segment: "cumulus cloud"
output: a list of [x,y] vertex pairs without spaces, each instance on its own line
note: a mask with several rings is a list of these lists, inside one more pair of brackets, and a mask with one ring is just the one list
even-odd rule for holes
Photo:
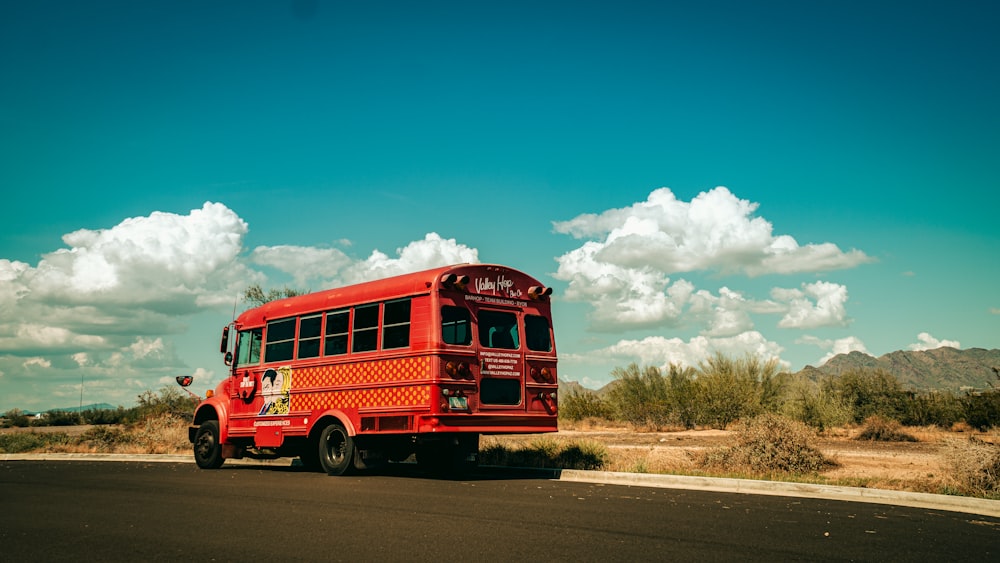
[[555,231],[586,240],[578,247],[557,258],[558,269],[554,277],[568,282],[567,300],[588,301],[593,305],[592,324],[595,329],[612,331],[643,327],[677,325],[685,308],[693,307],[709,325],[705,334],[719,336],[738,333],[752,327],[747,311],[785,312],[782,327],[803,328],[846,324],[846,287],[821,281],[777,296],[778,303],[749,300],[730,290],[720,291],[718,296],[696,293],[693,284],[682,279],[671,283],[671,275],[686,273],[739,274],[750,277],[771,274],[814,273],[853,267],[873,260],[859,250],[842,251],[833,243],[801,245],[789,235],[774,235],[771,222],[754,215],[759,205],[737,198],[726,187],[717,187],[686,202],[680,200],[666,187],[653,191],[646,200],[625,208],[608,210],[598,214],[585,214],[566,221],[553,223]]
[[919,342],[908,345],[908,349],[912,351],[924,351],[944,347],[961,348],[960,342],[949,340],[939,340],[926,332],[920,332],[917,337]]
[[801,290],[776,288],[771,291],[772,298],[779,302],[787,303],[787,312],[777,325],[784,328],[810,329],[819,327],[846,326],[851,322],[847,317],[845,304],[848,298],[847,288],[839,284],[820,281],[803,285]]
[[[596,263],[614,265],[629,269],[651,268],[666,275],[685,272],[711,270],[723,273],[741,273],[751,276],[775,273],[818,272],[853,267],[872,260],[858,249],[844,252],[832,243],[800,245],[790,235],[774,235],[772,224],[761,217],[754,217],[758,204],[737,198],[726,187],[717,187],[686,202],[678,200],[669,188],[654,190],[646,200],[625,208],[608,210],[600,214],[584,214],[567,221],[554,223],[555,231],[576,237],[599,240],[589,254]],[[564,274],[587,273],[568,265]]]
[[864,344],[859,338],[852,336],[839,339],[821,339],[811,336],[804,336],[796,341],[800,343],[814,345],[829,352],[817,361],[817,366],[821,366],[835,356],[856,351],[871,355]]
[[254,249],[250,259],[257,265],[268,266],[291,275],[298,287],[308,287],[312,284],[319,287],[341,286],[458,263],[478,263],[478,251],[451,239],[445,239],[433,232],[425,235],[422,240],[413,241],[403,247],[396,249],[396,257],[392,258],[376,249],[366,259],[360,260],[352,258],[340,250],[295,246],[260,246]]
[[[81,377],[87,394],[100,394],[105,400],[131,403],[138,393],[158,382],[171,384],[175,375],[192,371],[177,353],[170,337],[188,330],[184,323],[194,314],[213,309],[232,311],[233,298],[253,283],[268,284],[267,268],[290,274],[302,289],[340,285],[461,262],[478,262],[477,250],[433,233],[397,249],[393,258],[375,249],[366,259],[352,258],[340,249],[283,245],[258,247],[246,254],[243,243],[249,225],[224,204],[208,202],[186,214],[154,212],[147,216],[128,218],[107,229],[80,229],[61,237],[66,246],[45,254],[36,265],[0,258],[0,374],[19,383],[3,396],[5,403],[26,407],[59,399],[79,398]],[[195,373],[208,379],[213,372],[198,367]],[[335,243],[343,249],[351,246],[350,240]]]
[[694,367],[707,358],[717,353],[737,357],[750,353],[764,359],[778,359],[782,367],[788,367],[786,362],[780,361],[780,355],[784,348],[777,343],[769,341],[757,331],[748,331],[733,336],[718,338],[699,335],[686,341],[679,338],[667,338],[660,336],[651,336],[636,340],[622,340],[610,346],[581,355],[566,355],[564,359],[574,363],[609,360],[620,362],[629,362],[636,361],[641,364],[668,368],[671,364]]

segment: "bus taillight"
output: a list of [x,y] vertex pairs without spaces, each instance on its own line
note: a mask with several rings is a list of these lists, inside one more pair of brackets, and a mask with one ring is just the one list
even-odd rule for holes
[[552,374],[552,370],[550,368],[546,367],[539,369],[535,367],[531,367],[529,373],[533,379],[541,383],[554,383],[555,379]]
[[445,365],[445,372],[454,379],[472,379],[472,374],[470,366],[467,362],[462,362],[448,361]]

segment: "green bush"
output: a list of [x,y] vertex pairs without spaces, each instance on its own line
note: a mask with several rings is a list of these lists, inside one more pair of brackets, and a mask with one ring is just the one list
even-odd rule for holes
[[992,427],[1000,426],[1000,391],[996,390],[965,394],[962,400],[965,421],[971,426],[979,430],[984,431]]
[[860,369],[846,371],[838,377],[827,380],[827,386],[834,396],[838,396],[851,410],[854,422],[861,423],[869,417],[877,415],[888,419],[899,420],[904,410],[906,395],[895,376],[881,369]]
[[4,427],[26,427],[30,425],[30,419],[24,412],[19,409],[12,409],[3,414],[5,420]]
[[52,432],[36,432],[21,431],[9,433],[0,434],[0,453],[22,453],[45,449],[55,445],[63,445],[71,443],[70,437],[66,433]]
[[777,361],[773,359],[762,363],[759,358],[749,355],[741,360],[733,360],[721,354],[717,354],[711,358],[701,363],[698,369],[697,383],[702,423],[718,428],[724,429],[737,420],[757,415],[774,408],[782,391],[780,382],[777,378],[778,366]]
[[571,391],[559,397],[559,418],[568,421],[578,421],[591,418],[611,419],[613,415],[611,406],[594,392],[585,390],[583,391]]
[[671,419],[671,406],[667,383],[658,367],[651,366],[641,369],[637,364],[633,363],[625,368],[615,368],[611,374],[615,379],[608,392],[608,402],[612,408],[616,418],[633,426],[660,429],[669,424]]
[[853,411],[840,398],[828,388],[820,385],[802,376],[789,381],[788,392],[782,411],[788,416],[820,431],[833,427],[844,425],[853,420]]

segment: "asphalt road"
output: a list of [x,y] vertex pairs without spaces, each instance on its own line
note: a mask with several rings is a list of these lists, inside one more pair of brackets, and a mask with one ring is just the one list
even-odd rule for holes
[[809,560],[898,561],[991,561],[1000,554],[1000,519],[950,512],[835,501],[560,482],[525,473],[481,472],[462,480],[431,479],[410,466],[399,466],[384,474],[334,478],[289,467],[226,466],[216,471],[200,470],[190,464],[119,462],[0,461],[0,561],[104,560],[291,561],[782,561]]

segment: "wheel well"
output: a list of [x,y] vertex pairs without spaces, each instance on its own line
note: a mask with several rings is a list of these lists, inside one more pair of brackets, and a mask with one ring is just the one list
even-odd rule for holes
[[214,410],[216,409],[209,407],[198,409],[195,415],[193,422],[194,425],[199,425],[206,421],[211,420],[218,420],[218,413]]
[[309,439],[317,439],[324,428],[333,423],[337,423],[344,427],[349,436],[355,436],[356,434],[353,427],[346,418],[341,418],[341,417],[331,413],[327,413],[319,418],[312,427],[309,433]]

